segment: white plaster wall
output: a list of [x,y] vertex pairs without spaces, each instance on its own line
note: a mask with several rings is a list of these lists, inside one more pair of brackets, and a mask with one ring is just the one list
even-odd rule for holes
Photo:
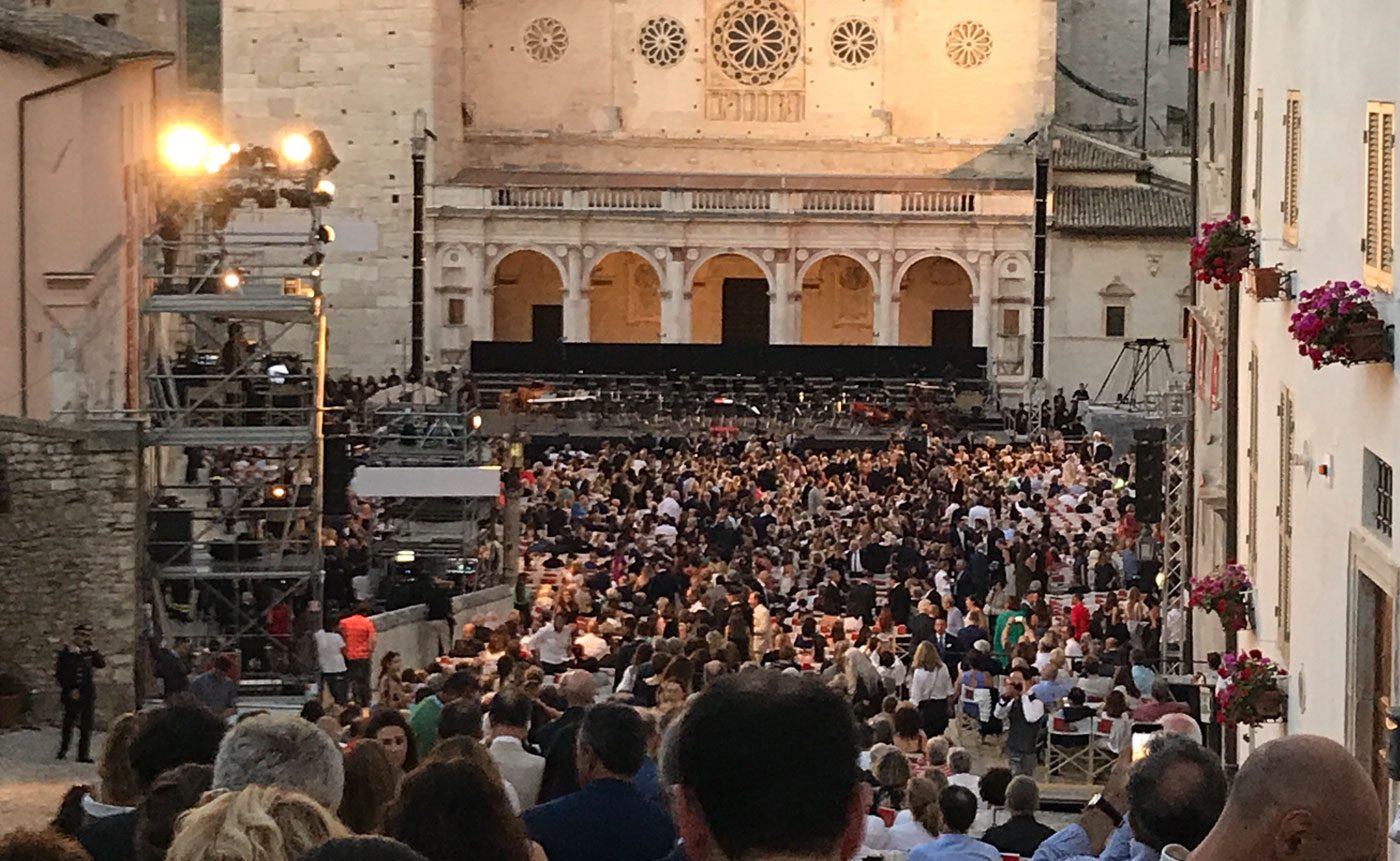
[[[1244,299],[1241,330],[1247,346],[1259,354],[1260,530],[1256,579],[1260,593],[1259,646],[1275,656],[1281,652],[1273,610],[1278,600],[1278,541],[1273,516],[1279,501],[1278,466],[1289,453],[1280,451],[1276,408],[1282,388],[1292,390],[1295,406],[1295,452],[1310,444],[1314,459],[1332,457],[1335,475],[1331,483],[1294,468],[1291,636],[1288,659],[1293,676],[1288,729],[1346,740],[1349,693],[1341,649],[1370,621],[1351,618],[1348,606],[1348,535],[1360,534],[1391,567],[1400,560],[1393,542],[1378,536],[1363,521],[1362,450],[1368,448],[1393,465],[1400,463],[1400,381],[1392,364],[1312,369],[1286,331],[1292,302],[1259,303]],[[1400,101],[1400,81],[1393,64],[1393,39],[1400,30],[1400,7],[1384,0],[1342,0],[1322,6],[1302,0],[1282,0],[1251,18],[1252,48],[1249,94],[1264,90],[1263,258],[1296,270],[1302,287],[1314,287],[1330,279],[1361,279],[1360,239],[1364,226],[1364,152],[1361,142],[1368,100]],[[1284,97],[1287,89],[1301,90],[1303,115],[1300,241],[1296,250],[1280,244]],[[1248,434],[1249,394],[1247,357],[1241,363],[1241,434]],[[1298,63],[1299,55],[1346,55],[1346,63]],[[1389,296],[1377,301],[1389,321],[1400,321],[1400,310]],[[1253,165],[1254,124],[1248,123],[1246,165]],[[1393,572],[1381,571],[1383,588],[1393,597],[1396,589]],[[1248,479],[1241,473],[1242,511],[1248,510]]]
[[[1177,294],[1189,281],[1189,259],[1182,250],[1185,240],[1177,237],[1108,238],[1056,232],[1051,237],[1048,295],[1046,366],[1050,390],[1063,387],[1069,395],[1080,382],[1088,383],[1090,393],[1095,395],[1121,351],[1124,341],[1140,338],[1163,338],[1171,344],[1171,361],[1178,372],[1185,372],[1185,350],[1181,335],[1182,310],[1188,304]],[[1128,306],[1125,335],[1121,338],[1104,336],[1105,305],[1120,304]],[[1125,299],[1104,297],[1100,292],[1117,279],[1135,294]],[[1103,396],[1108,399],[1124,390],[1129,376],[1121,366]],[[1166,387],[1169,368],[1159,358],[1153,366],[1153,386]]]

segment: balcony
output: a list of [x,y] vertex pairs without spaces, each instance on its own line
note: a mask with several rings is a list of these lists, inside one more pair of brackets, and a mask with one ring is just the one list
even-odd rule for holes
[[[964,220],[975,217],[1029,217],[1032,208],[1030,190],[1018,188],[882,190],[862,188],[846,189],[768,189],[711,187],[690,189],[633,187],[633,181],[598,187],[532,184],[457,184],[436,186],[432,192],[432,204],[442,215],[563,214],[595,215],[606,212],[620,216],[684,215],[693,218],[778,217],[802,216],[825,219]],[[920,185],[917,181],[888,180],[889,186]]]

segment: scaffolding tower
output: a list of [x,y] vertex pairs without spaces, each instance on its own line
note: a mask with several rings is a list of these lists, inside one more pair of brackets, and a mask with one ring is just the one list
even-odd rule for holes
[[[261,160],[244,160],[192,187],[179,186],[180,202],[167,208],[159,229],[145,243],[138,347],[145,475],[143,494],[148,532],[145,584],[157,633],[166,638],[189,636],[199,647],[236,656],[242,678],[303,681],[317,672],[309,637],[319,628],[322,597],[323,429],[327,333],[319,273],[324,247],[334,234],[322,221],[322,209],[331,192],[317,193],[318,172],[275,173]],[[276,210],[279,194],[295,208]]]
[[1190,616],[1189,604],[1191,543],[1187,528],[1191,453],[1187,438],[1192,394],[1181,380],[1173,378],[1169,389],[1149,396],[1153,412],[1162,423],[1166,434],[1164,446],[1162,545],[1162,604],[1169,615],[1178,610],[1185,616],[1179,631],[1165,630],[1162,644],[1164,672],[1183,674],[1191,671]]

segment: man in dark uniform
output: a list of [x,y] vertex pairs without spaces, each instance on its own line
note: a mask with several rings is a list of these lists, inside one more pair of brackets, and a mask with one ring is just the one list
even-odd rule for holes
[[92,646],[92,625],[80,624],[74,627],[72,642],[64,645],[57,655],[56,678],[60,690],[63,712],[61,744],[56,758],[65,759],[70,742],[74,725],[79,726],[78,761],[91,764],[90,743],[93,726],[95,691],[93,670],[105,667],[105,661],[101,653]]

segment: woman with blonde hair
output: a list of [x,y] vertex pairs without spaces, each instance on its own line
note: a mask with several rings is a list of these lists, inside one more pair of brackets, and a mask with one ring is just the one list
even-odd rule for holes
[[203,805],[192,809],[180,819],[166,861],[295,861],[331,839],[351,836],[351,832],[320,804],[303,794],[283,787],[250,786],[240,790],[219,794]]
[[898,812],[888,834],[887,850],[908,852],[917,846],[934,841],[942,831],[942,817],[939,802],[940,786],[936,781],[926,777],[916,777],[909,780],[905,790],[905,808]]
[[950,672],[940,657],[932,641],[922,641],[916,649],[913,661],[913,674],[910,685],[910,700],[918,709],[925,735],[930,738],[942,735],[947,730],[955,691]]

